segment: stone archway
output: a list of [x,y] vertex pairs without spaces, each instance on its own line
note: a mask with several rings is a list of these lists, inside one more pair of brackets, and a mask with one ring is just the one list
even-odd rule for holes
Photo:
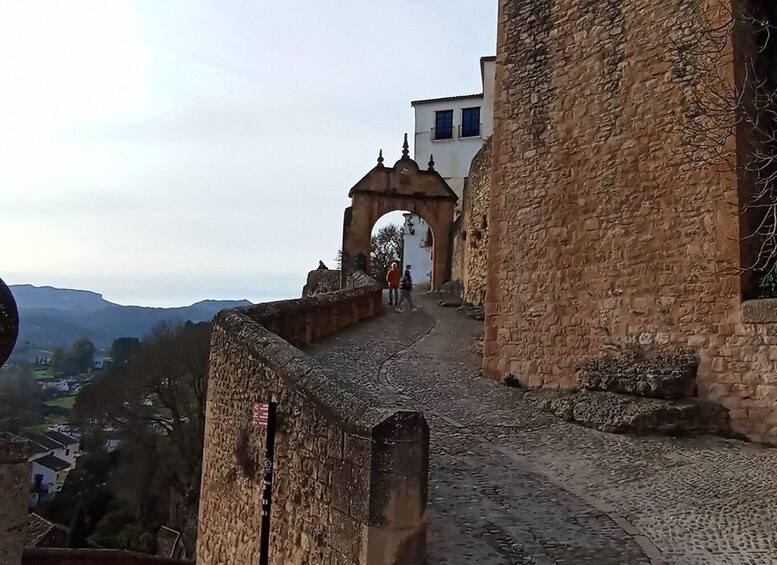
[[409,157],[407,134],[405,134],[402,156],[391,168],[383,164],[382,150],[378,158],[378,164],[350,189],[349,193],[352,203],[345,211],[343,231],[342,260],[342,283],[356,269],[367,270],[369,263],[372,228],[380,217],[392,211],[407,210],[416,213],[426,221],[433,233],[433,255],[431,289],[438,289],[449,278],[451,233],[455,207],[458,197],[434,168],[434,163],[431,157],[427,170],[421,170],[416,162]]

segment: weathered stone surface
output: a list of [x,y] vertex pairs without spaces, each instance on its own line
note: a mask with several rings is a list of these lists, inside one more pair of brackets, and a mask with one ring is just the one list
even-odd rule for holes
[[[638,0],[501,0],[497,50],[492,182],[488,218],[488,270],[483,371],[496,380],[513,372],[525,386],[574,387],[574,365],[599,354],[602,344],[655,343],[694,348],[699,354],[698,396],[719,401],[731,410],[732,428],[758,441],[777,442],[777,325],[771,316],[747,317],[754,305],[742,304],[743,280],[737,268],[747,264],[739,237],[747,231],[736,208],[741,196],[736,173],[724,167],[702,166],[688,155],[687,131],[682,128],[677,114],[693,107],[689,86],[710,77],[691,74],[699,65],[678,63],[677,44],[697,38],[706,26],[723,26],[730,16],[717,0],[651,3]],[[715,73],[734,84],[734,40],[723,46]],[[732,136],[722,148],[728,161],[737,162],[737,141]]]
[[575,367],[579,386],[586,389],[624,393],[648,397],[669,399],[694,396],[696,370],[698,366],[698,359],[692,351],[688,351],[671,354],[646,353],[640,349],[632,347],[616,353],[609,353],[599,357],[583,361]]
[[8,433],[0,433],[0,491],[3,500],[0,506],[0,562],[4,565],[18,565],[21,561],[25,538],[27,519],[27,505],[29,493],[30,475],[30,466],[27,462],[28,448],[26,440]]
[[459,309],[459,311],[463,312],[466,317],[474,320],[483,321],[485,316],[484,309],[482,305],[475,305],[468,303],[464,303]]
[[369,288],[375,290],[382,288],[380,284],[363,271],[357,271],[348,276],[346,284],[346,289],[352,289],[357,288],[364,289]]
[[549,391],[548,395],[526,392],[527,400],[534,401],[541,408],[555,414],[563,420],[610,433],[652,434],[702,433],[725,434],[729,432],[727,413],[723,406],[709,401],[693,398],[670,400],[651,398],[642,398],[610,392],[590,392],[568,393]]
[[454,269],[453,280],[448,281],[441,286],[440,291],[442,293],[456,298],[461,300],[463,291],[463,284],[459,278],[457,278],[455,264]]
[[454,246],[452,264],[452,278],[459,283],[461,290],[460,296],[464,300],[476,305],[483,304],[485,297],[485,289],[488,265],[487,259],[488,241],[488,210],[490,198],[492,151],[492,141],[490,137],[472,160],[462,196],[462,212],[455,225],[453,234]]
[[302,296],[307,297],[323,293],[334,292],[340,290],[341,274],[339,270],[322,269],[318,269],[309,272],[305,286],[303,287]]
[[[277,397],[278,406],[270,556],[272,563],[333,563],[386,564],[420,562],[418,539],[424,539],[428,453],[428,427],[421,413],[384,408],[382,402],[357,382],[344,378],[338,370],[323,366],[297,348],[382,312],[381,288],[366,275],[355,273],[347,290],[221,312],[215,319],[212,342],[200,505],[197,562],[201,565],[256,563],[261,523],[262,461],[265,440],[264,430],[251,427],[253,405]],[[396,504],[398,493],[403,493],[403,505]]]
[[764,324],[766,323],[773,324],[777,323],[777,299],[758,299],[756,300],[747,300],[742,303],[742,319],[744,323],[755,324]]
[[567,422],[526,402],[529,395],[550,390],[514,389],[478,376],[480,358],[471,350],[483,327],[452,310],[436,307],[436,295],[418,295],[419,312],[410,317],[384,316],[326,338],[312,347],[316,354],[362,380],[364,387],[380,388],[384,398],[393,398],[397,405],[425,411],[432,433],[427,558],[428,564],[486,563],[490,565],[549,564],[644,565],[662,563],[677,565],[752,565],[769,563],[777,552],[777,531],[775,527],[777,451],[752,443],[709,435],[615,435]]

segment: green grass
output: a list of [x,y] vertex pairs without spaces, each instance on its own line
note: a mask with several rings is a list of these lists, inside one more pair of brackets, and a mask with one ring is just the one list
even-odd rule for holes
[[50,400],[45,404],[51,407],[56,407],[68,409],[72,409],[75,403],[76,395],[71,395]]
[[50,368],[42,368],[38,369],[34,369],[33,375],[36,379],[49,378],[53,378],[54,374]]

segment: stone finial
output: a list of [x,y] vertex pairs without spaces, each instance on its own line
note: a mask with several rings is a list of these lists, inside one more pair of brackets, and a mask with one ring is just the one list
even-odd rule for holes
[[379,150],[379,155],[377,159],[377,162],[379,167],[383,167],[384,159],[382,152],[382,149]]
[[408,135],[406,132],[404,135],[403,149],[402,152],[403,157],[407,157],[409,156],[409,152]]
[[435,163],[433,158],[433,154],[430,154],[430,159],[428,163],[428,170],[430,171],[434,171],[434,167]]

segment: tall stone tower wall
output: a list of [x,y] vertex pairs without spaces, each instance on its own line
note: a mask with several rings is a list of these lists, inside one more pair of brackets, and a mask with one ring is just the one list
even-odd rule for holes
[[28,451],[27,442],[21,438],[5,433],[0,433],[0,493],[2,493],[2,505],[0,505],[0,563],[11,565],[17,565],[21,563],[26,533],[27,517],[27,506],[30,482],[30,466],[27,461]]
[[[557,387],[573,385],[575,363],[599,354],[603,347],[631,343],[691,347],[699,352],[698,395],[720,402],[730,409],[733,427],[757,439],[777,440],[777,328],[770,313],[751,319],[740,293],[738,194],[736,175],[724,166],[694,167],[683,151],[683,132],[676,114],[688,105],[688,89],[672,59],[677,41],[706,18],[726,18],[717,0],[653,3],[636,0],[500,0],[492,183],[489,216],[489,243],[484,370],[494,378],[513,372],[524,385]],[[723,77],[734,77],[734,54],[729,44],[718,67]],[[729,157],[736,158],[733,138],[725,148]]]

